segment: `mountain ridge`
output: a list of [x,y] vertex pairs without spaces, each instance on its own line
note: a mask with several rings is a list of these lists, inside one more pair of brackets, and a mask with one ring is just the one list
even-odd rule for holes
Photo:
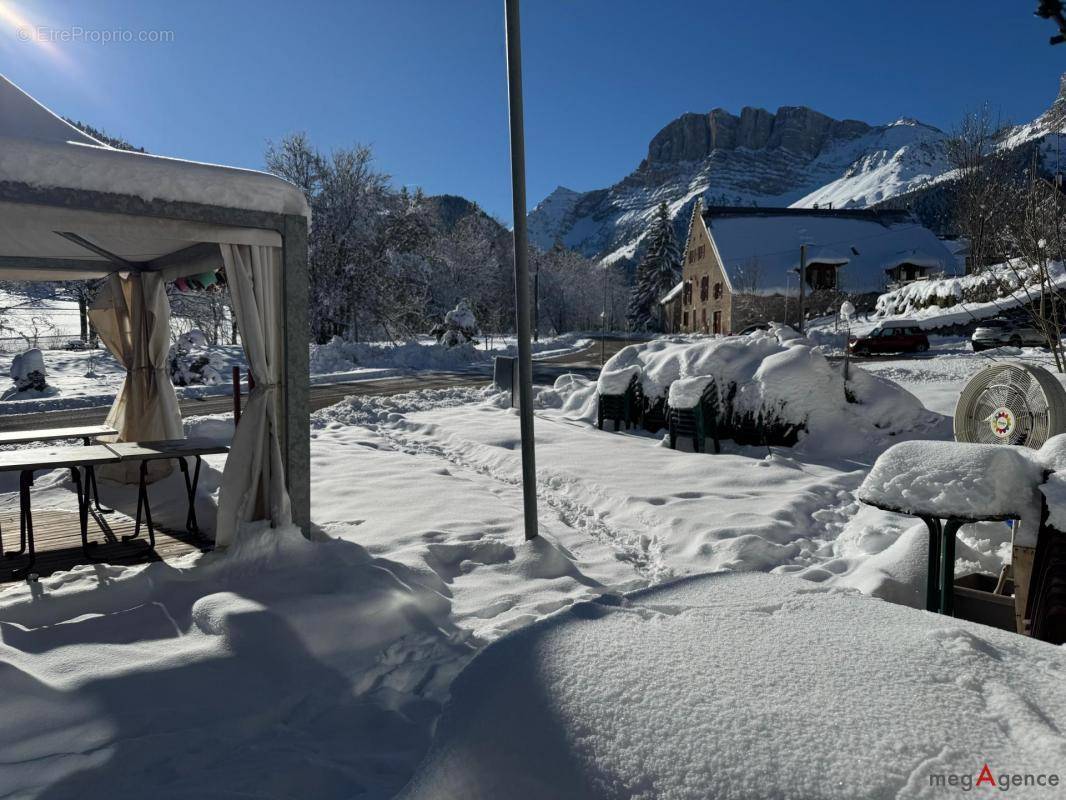
[[[687,112],[670,121],[650,139],[646,153],[635,169],[610,187],[581,192],[558,186],[527,215],[531,241],[543,250],[558,242],[606,263],[632,263],[639,255],[641,240],[659,203],[666,202],[679,234],[683,236],[692,205],[698,197],[708,205],[873,207],[919,193],[948,177],[952,169],[948,153],[949,134],[932,125],[905,116],[886,124],[872,124],[853,119],[836,119],[806,106],[783,106],[774,111],[744,106],[738,115],[717,107],[706,113]],[[1031,122],[1008,129],[998,146],[1011,149],[1038,143],[1066,128],[1066,73],[1053,104]]]

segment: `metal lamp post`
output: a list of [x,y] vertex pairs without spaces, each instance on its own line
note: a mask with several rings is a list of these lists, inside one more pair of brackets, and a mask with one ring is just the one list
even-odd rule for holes
[[535,454],[534,441],[530,311],[524,141],[524,117],[523,113],[519,0],[505,0],[506,53],[507,57],[510,144],[513,204],[513,230],[519,389],[519,407],[522,467],[523,507],[525,538],[530,541],[538,536]]

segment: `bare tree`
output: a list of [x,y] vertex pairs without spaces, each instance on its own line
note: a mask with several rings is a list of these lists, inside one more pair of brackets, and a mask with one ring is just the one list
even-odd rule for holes
[[998,249],[1002,242],[997,230],[1008,199],[1002,188],[1010,183],[1013,170],[1008,158],[996,151],[996,144],[1006,127],[986,104],[979,109],[966,115],[949,138],[947,147],[949,160],[954,170],[952,186],[956,227],[969,243],[970,256],[969,271],[977,271],[1001,260],[1003,255]]
[[1066,199],[1057,184],[1041,175],[1038,156],[1035,152],[1022,182],[1005,182],[999,185],[998,207],[1001,211],[993,220],[993,246],[1008,254],[1001,264],[987,266],[983,270],[1001,298],[1016,298],[1032,324],[1043,336],[1060,372],[1066,372],[1061,338],[1063,322],[1063,284],[1066,279]]

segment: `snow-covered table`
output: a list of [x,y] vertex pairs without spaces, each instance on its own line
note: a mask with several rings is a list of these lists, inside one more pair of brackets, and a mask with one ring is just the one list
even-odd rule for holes
[[1046,479],[1046,470],[1035,453],[1022,448],[999,445],[930,441],[910,441],[895,445],[880,456],[858,491],[860,501],[881,509],[923,519],[929,531],[929,561],[927,579],[927,610],[949,615],[953,613],[954,575],[956,535],[961,526],[969,523],[1028,519],[1029,524],[1039,524],[1041,503],[1039,489]]

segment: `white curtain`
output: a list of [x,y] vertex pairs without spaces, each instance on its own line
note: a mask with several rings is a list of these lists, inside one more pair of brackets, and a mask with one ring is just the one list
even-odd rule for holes
[[222,479],[216,530],[216,546],[232,544],[241,522],[269,519],[275,527],[291,523],[291,506],[285,482],[278,427],[280,366],[280,248],[267,246],[221,244],[221,248],[233,309],[241,335],[246,356],[255,384],[236,430]]
[[[177,398],[167,370],[170,341],[170,308],[162,277],[157,273],[112,274],[94,299],[88,314],[103,343],[126,369],[126,376],[105,422],[118,431],[117,441],[154,441],[183,438],[183,428]],[[107,477],[129,483],[137,483],[139,464],[130,463],[110,466],[101,470]],[[149,477],[153,480],[168,474],[172,468],[168,460],[151,463]]]

